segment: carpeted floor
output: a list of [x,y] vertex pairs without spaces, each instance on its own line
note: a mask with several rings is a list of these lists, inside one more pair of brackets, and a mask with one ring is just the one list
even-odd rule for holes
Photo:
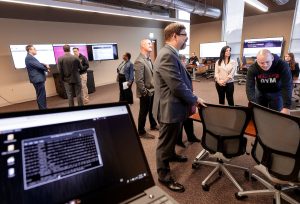
[[[202,149],[201,145],[198,143],[191,144],[186,141],[186,137],[184,134],[183,138],[186,148],[176,147],[178,154],[182,154],[188,156],[188,162],[184,163],[171,163],[171,170],[175,178],[186,187],[186,191],[183,193],[178,193],[172,192],[163,186],[162,187],[180,203],[185,204],[192,204],[207,203],[211,204],[224,203],[273,203],[272,196],[252,196],[242,201],[236,200],[234,194],[237,190],[233,184],[225,177],[216,180],[212,185],[209,192],[203,191],[201,185],[201,183],[213,168],[201,165],[199,169],[195,170],[191,168],[194,159]],[[118,95],[119,93],[117,84],[112,84],[110,85],[102,86],[96,88],[96,92],[90,94],[91,104],[114,102],[118,100]],[[218,103],[218,99],[214,82],[211,80],[201,79],[201,82],[193,82],[195,93],[209,103]],[[154,178],[158,185],[161,186],[157,181],[155,154],[158,132],[149,130],[150,133],[156,136],[156,140],[142,139],[141,141]],[[231,170],[233,175],[245,190],[256,189],[261,189],[262,185],[257,182],[251,182],[246,180],[244,176],[244,172],[236,170]],[[0,108],[0,112],[7,112],[32,109],[37,109],[36,101],[29,101],[31,102],[22,103]],[[236,84],[234,97],[236,105],[246,105],[248,103],[245,92],[245,86]],[[248,167],[252,170],[255,163],[251,156],[245,155],[231,160],[232,163]],[[67,100],[56,96],[47,98],[49,108],[64,107],[68,105]],[[134,117],[135,122],[137,122],[139,107],[139,99],[134,97],[134,104],[130,106]],[[200,123],[194,122],[195,133],[200,139],[202,132],[202,127]],[[248,143],[248,152],[250,151],[253,138],[249,138]],[[294,197],[300,201],[300,196],[291,192],[293,197]],[[149,129],[149,124],[147,120],[146,128]],[[135,95],[135,85],[133,89]]]

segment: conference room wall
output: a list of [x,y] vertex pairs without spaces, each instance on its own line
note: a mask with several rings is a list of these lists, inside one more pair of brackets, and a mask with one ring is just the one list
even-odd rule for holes
[[[121,62],[123,53],[128,52],[132,53],[132,62],[136,59],[139,53],[140,40],[147,37],[151,31],[157,40],[158,51],[163,44],[163,29],[159,28],[128,27],[122,26],[113,26],[88,24],[53,22],[9,19],[0,18],[0,63],[1,67],[0,82],[0,106],[4,106],[27,101],[35,100],[35,92],[33,86],[29,82],[26,69],[15,70],[9,47],[10,44],[39,44],[43,43],[47,44],[58,43],[78,43],[113,42],[118,43],[119,60],[103,61],[102,62],[96,61],[90,63],[90,69],[94,71],[95,86],[99,86],[116,82],[116,68]],[[49,75],[46,82],[46,87],[47,97],[57,95],[54,82],[53,77]]]
[[[294,12],[293,10],[287,11],[268,14],[264,14],[255,16],[244,17],[243,27],[242,40],[252,38],[278,37],[283,36],[285,41],[283,49],[283,53],[287,53],[289,46],[290,36],[293,19]],[[190,52],[195,52],[199,56],[200,49],[199,47],[200,43],[212,42],[221,41],[222,25],[222,21],[215,21],[215,22],[199,24],[191,25],[191,41]],[[241,53],[242,51],[243,45],[241,45]]]

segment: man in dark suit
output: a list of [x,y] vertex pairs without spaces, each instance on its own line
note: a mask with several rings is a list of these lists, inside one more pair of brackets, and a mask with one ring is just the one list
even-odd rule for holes
[[76,98],[77,96],[78,106],[83,106],[82,91],[81,81],[79,72],[83,69],[82,68],[79,58],[75,56],[70,53],[70,46],[68,45],[64,45],[63,48],[65,55],[59,58],[58,61],[58,67],[60,74],[61,77],[64,84],[68,99],[70,107],[74,106],[73,94],[73,90],[75,90]]
[[50,72],[50,68],[49,65],[40,63],[34,56],[37,54],[35,47],[32,45],[27,45],[26,47],[27,55],[25,59],[25,62],[30,82],[32,83],[35,89],[37,98],[37,102],[39,109],[47,109],[46,95],[45,86],[46,76],[46,72]]
[[134,64],[135,76],[135,80],[137,87],[136,93],[138,98],[140,98],[140,107],[138,119],[138,132],[140,137],[143,138],[154,139],[154,136],[147,133],[145,129],[145,126],[147,114],[149,115],[150,127],[151,130],[158,130],[157,125],[152,113],[153,100],[154,96],[153,75],[153,66],[150,58],[150,54],[152,51],[152,44],[149,39],[145,39],[141,41],[140,48],[140,54],[136,60]]
[[191,77],[180,61],[179,56],[179,50],[184,49],[186,45],[187,37],[186,29],[184,25],[177,23],[172,23],[165,28],[164,33],[166,45],[161,49],[154,64],[154,82],[155,92],[153,108],[153,113],[159,122],[160,125],[159,138],[156,151],[156,155],[158,178],[159,181],[171,190],[179,192],[184,192],[185,188],[171,176],[169,162],[186,162],[188,157],[177,155],[175,152],[175,146],[177,138],[180,136],[183,121],[187,119],[192,106],[199,104],[204,104],[204,101],[200,98],[193,94]]

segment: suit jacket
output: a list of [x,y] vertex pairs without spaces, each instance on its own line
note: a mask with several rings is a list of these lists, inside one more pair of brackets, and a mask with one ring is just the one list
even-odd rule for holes
[[147,60],[145,56],[142,54],[140,54],[136,60],[134,64],[135,76],[135,80],[137,87],[136,95],[139,97],[143,96],[147,94],[153,94],[154,90],[153,75],[153,68],[150,66],[151,62]]
[[58,59],[58,69],[60,73],[62,80],[63,81],[69,83],[80,83],[81,81],[79,72],[83,69],[82,68],[79,58],[74,56],[69,53],[66,53],[66,54]]
[[182,122],[188,117],[190,110],[191,106],[195,105],[197,101],[197,97],[193,94],[192,89],[192,83],[190,75],[182,64],[174,48],[166,44],[160,51],[158,55],[154,64],[154,83],[155,91],[153,109],[153,113],[155,117],[159,122],[166,123],[175,123]]
[[47,71],[47,68],[42,64],[34,57],[30,54],[27,54],[26,59],[25,57],[25,62],[29,78],[30,82],[32,83],[36,83],[45,82],[46,78],[45,72]]

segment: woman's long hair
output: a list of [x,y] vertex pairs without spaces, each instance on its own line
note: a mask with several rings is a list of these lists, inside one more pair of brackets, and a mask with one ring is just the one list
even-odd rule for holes
[[[224,65],[225,63],[225,55],[226,49],[230,48],[231,51],[231,47],[229,46],[225,46],[221,49],[220,56],[220,57],[218,61],[218,65],[220,66],[222,61],[224,61]],[[230,57],[229,55],[228,62],[229,64],[230,58]]]
[[296,65],[294,54],[292,53],[288,53],[289,57],[290,57],[290,61],[288,62],[291,69],[291,70],[295,70],[295,63]]

